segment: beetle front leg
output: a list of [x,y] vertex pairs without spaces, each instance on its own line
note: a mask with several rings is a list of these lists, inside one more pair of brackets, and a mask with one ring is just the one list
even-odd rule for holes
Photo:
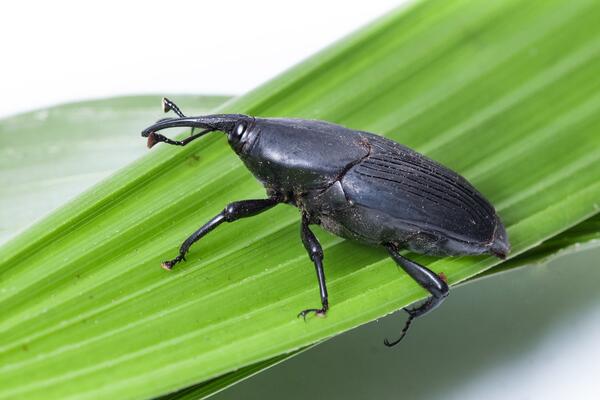
[[162,263],[162,267],[167,270],[171,270],[174,265],[185,259],[185,255],[188,251],[192,244],[200,239],[224,222],[232,222],[242,218],[256,215],[271,208],[281,201],[277,198],[268,198],[270,199],[246,200],[234,202],[227,205],[222,212],[218,214],[187,238],[180,247],[179,254],[176,258]]
[[449,293],[449,288],[444,279],[434,272],[427,268],[400,255],[396,246],[392,244],[385,245],[392,257],[397,264],[422,287],[432,294],[426,301],[419,306],[412,308],[403,308],[410,315],[398,339],[392,342],[385,339],[384,342],[389,347],[393,346],[400,342],[405,336],[411,324],[414,319],[431,311],[442,303]]
[[318,240],[309,227],[308,218],[303,213],[302,217],[301,236],[303,244],[315,266],[319,285],[322,308],[318,309],[306,309],[299,313],[297,316],[305,318],[307,314],[313,312],[319,316],[324,316],[329,308],[328,301],[328,296],[322,260],[324,256],[322,248]]

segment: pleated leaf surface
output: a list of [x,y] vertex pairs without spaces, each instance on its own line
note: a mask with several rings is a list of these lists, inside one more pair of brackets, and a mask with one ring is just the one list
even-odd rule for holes
[[[326,319],[297,320],[296,312],[319,304],[314,271],[299,240],[298,211],[283,205],[257,217],[219,228],[191,250],[187,262],[169,274],[159,268],[160,261],[172,257],[182,239],[233,200],[264,197],[264,191],[228,147],[224,136],[215,134],[181,149],[160,146],[0,248],[0,396],[4,398],[145,398],[173,391],[303,347],[384,315],[427,295],[378,249],[342,240],[315,228],[323,244],[332,308]],[[598,213],[600,194],[600,94],[600,45],[599,8],[593,1],[518,2],[436,1],[420,3],[389,15],[247,95],[226,103],[217,111],[321,119],[383,134],[429,155],[464,175],[493,202],[507,226],[514,257]],[[492,267],[499,261],[490,257],[437,258],[414,257],[457,283]]]

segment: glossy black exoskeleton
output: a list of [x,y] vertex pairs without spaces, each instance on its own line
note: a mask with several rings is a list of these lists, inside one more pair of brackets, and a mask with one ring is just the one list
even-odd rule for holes
[[[163,119],[143,131],[142,136],[147,137],[149,148],[159,142],[183,146],[209,132],[218,131],[226,133],[230,145],[247,167],[266,188],[268,199],[234,201],[182,243],[177,257],[161,265],[169,270],[177,263],[183,260],[190,246],[220,224],[260,213],[280,203],[295,205],[301,212],[301,239],[315,266],[320,289],[321,307],[302,311],[299,315],[305,317],[310,311],[323,316],[329,307],[323,264],[323,250],[308,225],[316,224],[339,236],[369,244],[385,247],[395,262],[432,296],[418,307],[404,309],[410,314],[399,339],[386,345],[394,345],[403,338],[413,319],[432,310],[444,300],[449,290],[443,274],[439,275],[401,255],[398,249],[407,248],[418,253],[442,256],[490,254],[505,258],[510,248],[505,229],[494,209],[486,199],[461,176],[427,157],[389,139],[366,132],[353,130],[327,122],[300,119],[260,118],[236,114],[225,114],[194,117],[186,117],[172,101],[163,99],[164,111],[173,110],[180,118]],[[172,140],[156,132],[170,127],[190,127],[204,130],[181,141]]]

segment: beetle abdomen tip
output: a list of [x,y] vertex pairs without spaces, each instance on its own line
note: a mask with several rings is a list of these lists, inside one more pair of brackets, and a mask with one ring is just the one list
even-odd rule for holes
[[505,260],[510,251],[510,244],[508,240],[507,234],[503,224],[497,216],[496,227],[491,244],[490,248],[490,252],[499,258]]

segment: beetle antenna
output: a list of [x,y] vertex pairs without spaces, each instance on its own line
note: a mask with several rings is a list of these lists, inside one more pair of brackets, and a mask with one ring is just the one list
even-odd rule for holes
[[[163,97],[162,102],[163,108],[163,112],[168,113],[166,112],[172,111],[176,113],[180,118],[184,118],[186,117],[182,112],[178,106],[171,100],[165,97]],[[190,134],[190,136],[193,136],[196,128],[192,127]]]
[[148,136],[147,143],[147,147],[151,148],[158,143],[163,142],[168,144],[180,146],[184,146],[190,142],[210,132],[216,131],[212,128],[208,128],[196,134],[194,134],[183,140],[179,141],[172,140],[161,134],[155,132],[151,132]]
[[409,312],[409,316],[401,332],[401,334],[399,338],[391,342],[386,338],[385,340],[384,338],[384,344],[388,347],[392,347],[398,344],[406,336],[407,332],[411,325],[415,317],[415,314]]
[[182,113],[180,109],[174,102],[169,99],[165,97],[162,99],[162,103],[163,111],[166,113],[170,111],[174,111],[180,118],[185,118],[186,116]]

